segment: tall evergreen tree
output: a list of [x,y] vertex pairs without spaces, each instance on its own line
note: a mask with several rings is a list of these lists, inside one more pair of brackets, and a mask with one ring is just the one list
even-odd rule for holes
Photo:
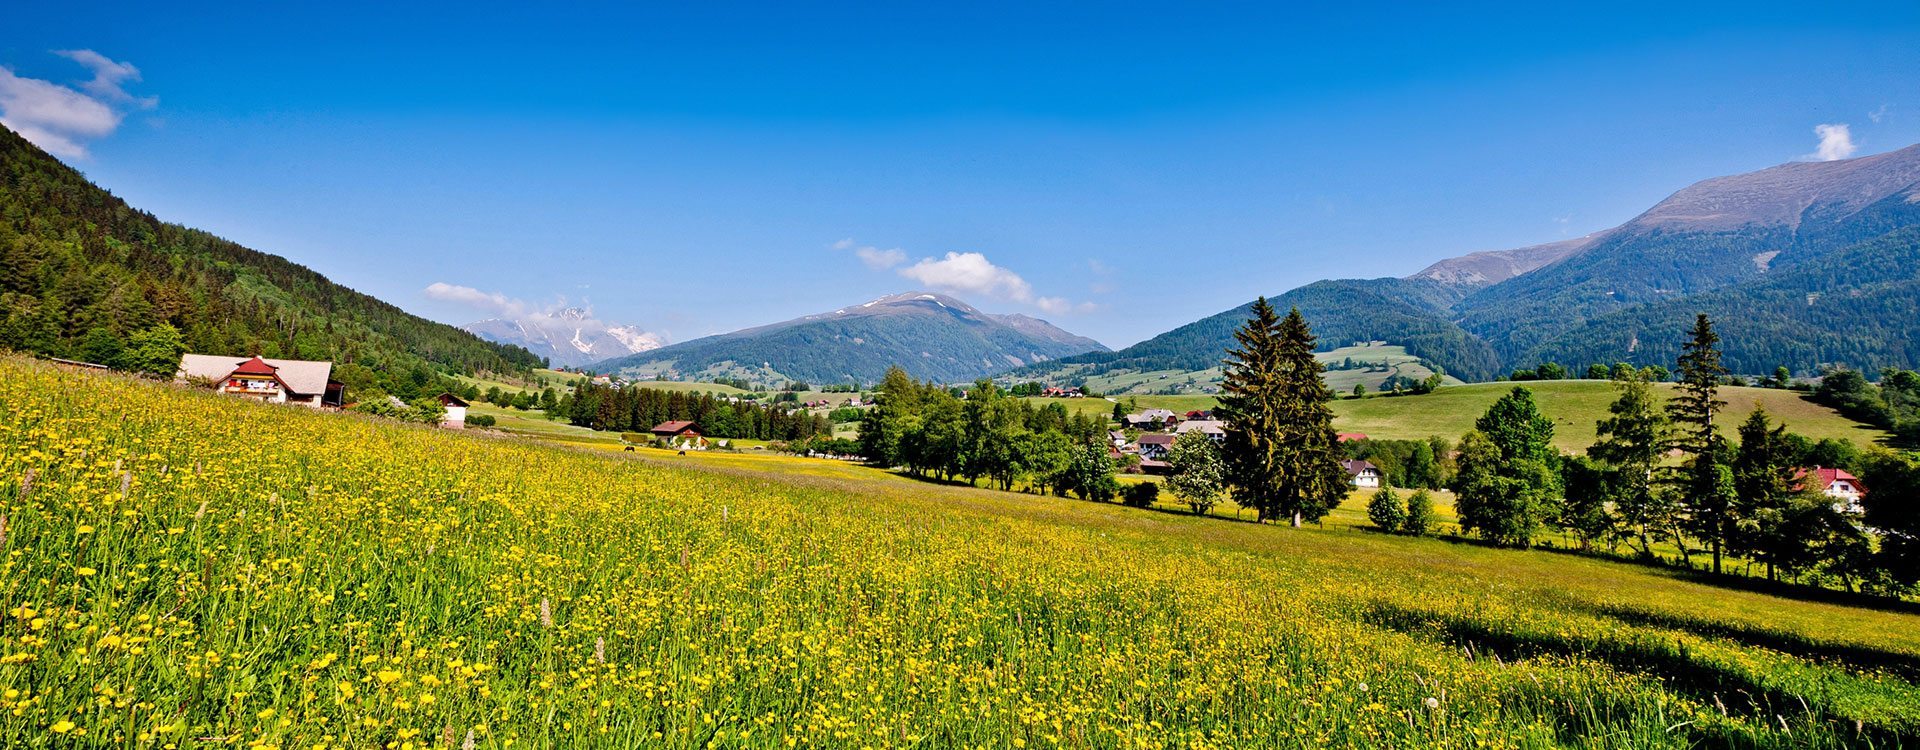
[[1671,445],[1690,456],[1672,481],[1686,510],[1692,531],[1710,546],[1713,572],[1721,572],[1723,553],[1732,523],[1733,488],[1731,470],[1727,467],[1726,444],[1713,421],[1726,402],[1718,399],[1718,386],[1728,370],[1721,364],[1720,339],[1707,315],[1701,312],[1696,319],[1678,363],[1680,379],[1676,395],[1667,407],[1675,425]]
[[1314,338],[1303,316],[1294,308],[1283,321],[1263,297],[1255,302],[1250,320],[1235,333],[1237,347],[1228,351],[1219,414],[1230,424],[1225,449],[1228,482],[1238,503],[1255,508],[1261,520],[1290,517],[1294,526],[1324,517],[1345,495],[1348,479],[1338,463],[1337,444],[1329,403],[1332,396],[1321,377],[1322,367],[1313,354]]
[[1607,493],[1623,526],[1622,533],[1631,532],[1640,542],[1642,556],[1652,557],[1652,535],[1669,527],[1670,510],[1654,486],[1654,473],[1664,455],[1669,421],[1644,373],[1629,367],[1615,367],[1613,371],[1618,395],[1609,408],[1610,416],[1597,422],[1597,442],[1588,451],[1588,457],[1606,464],[1608,472]]
[[1728,545],[1731,550],[1765,563],[1769,580],[1777,580],[1778,568],[1796,556],[1791,544],[1795,539],[1788,516],[1796,490],[1792,477],[1791,452],[1784,425],[1773,427],[1764,409],[1756,409],[1738,430],[1739,444],[1732,466],[1739,518]]

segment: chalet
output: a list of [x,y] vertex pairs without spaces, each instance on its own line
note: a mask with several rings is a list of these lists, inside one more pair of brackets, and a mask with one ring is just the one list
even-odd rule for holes
[[1044,387],[1041,396],[1052,398],[1080,398],[1084,397],[1084,393],[1081,388],[1073,387],[1064,388],[1050,387]]
[[1178,415],[1168,409],[1147,409],[1141,412],[1126,415],[1123,421],[1125,425],[1137,429],[1163,429],[1178,423]]
[[174,380],[181,383],[202,382],[211,383],[219,392],[272,403],[294,403],[316,408],[339,408],[343,403],[344,385],[330,378],[332,362],[273,359],[258,357],[244,358],[184,353]]
[[1108,434],[1111,448],[1116,451],[1126,446],[1128,442],[1124,434],[1119,431],[1109,431]]
[[469,406],[468,402],[450,393],[442,393],[437,398],[445,412],[441,426],[454,429],[464,429],[466,422],[467,410]]
[[1146,434],[1139,437],[1137,441],[1139,454],[1143,462],[1148,461],[1164,461],[1167,457],[1176,438],[1169,434]]
[[1864,511],[1861,502],[1867,490],[1857,477],[1842,469],[1819,467],[1795,471],[1794,481],[1798,488],[1807,488],[1809,476],[1813,478],[1812,488],[1837,501],[1834,506],[1836,510],[1849,513],[1859,513]]
[[1174,432],[1176,436],[1183,435],[1193,432],[1200,432],[1215,440],[1224,440],[1226,433],[1226,425],[1224,421],[1208,419],[1191,419],[1182,422],[1176,427]]
[[1374,489],[1383,486],[1384,473],[1377,467],[1370,462],[1363,459],[1345,459],[1341,461],[1343,468],[1348,472],[1355,487],[1365,489]]
[[657,439],[675,448],[705,447],[706,441],[692,421],[668,421],[655,426],[649,432]]

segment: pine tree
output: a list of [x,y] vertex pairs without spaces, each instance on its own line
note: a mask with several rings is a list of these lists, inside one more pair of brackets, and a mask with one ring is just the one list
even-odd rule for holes
[[1255,508],[1261,521],[1289,516],[1294,526],[1324,517],[1345,495],[1348,478],[1337,462],[1337,442],[1329,402],[1332,396],[1321,377],[1322,367],[1313,354],[1314,336],[1296,308],[1282,321],[1264,297],[1256,301],[1249,321],[1234,334],[1238,346],[1228,352],[1219,414],[1230,424],[1225,448],[1228,482],[1238,503]]
[[1597,422],[1597,442],[1588,451],[1588,456],[1607,465],[1609,473],[1608,493],[1621,523],[1639,539],[1643,556],[1652,557],[1652,536],[1658,530],[1668,528],[1668,510],[1653,485],[1654,471],[1662,459],[1669,427],[1667,415],[1657,402],[1652,387],[1642,372],[1628,367],[1616,367],[1613,371],[1619,395],[1609,408],[1610,416]]
[[1677,366],[1681,377],[1677,394],[1667,407],[1676,427],[1671,445],[1690,456],[1673,480],[1688,514],[1693,532],[1709,544],[1712,555],[1712,570],[1719,574],[1726,540],[1732,524],[1731,511],[1733,500],[1731,472],[1726,465],[1725,440],[1714,425],[1714,418],[1725,404],[1717,396],[1720,380],[1726,373],[1718,346],[1720,340],[1708,316],[1703,313],[1698,315]]
[[1756,409],[1738,430],[1739,446],[1733,461],[1733,473],[1739,520],[1729,546],[1734,552],[1746,554],[1765,563],[1769,580],[1777,580],[1777,569],[1797,555],[1789,548],[1794,537],[1788,527],[1788,517],[1795,491],[1791,475],[1792,469],[1785,426],[1772,426],[1764,409]]

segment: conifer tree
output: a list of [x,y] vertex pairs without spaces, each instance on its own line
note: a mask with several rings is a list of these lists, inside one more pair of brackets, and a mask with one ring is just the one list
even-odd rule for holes
[[1609,407],[1610,416],[1597,422],[1597,441],[1588,451],[1588,456],[1607,465],[1609,473],[1608,493],[1622,525],[1639,539],[1643,556],[1652,557],[1652,536],[1657,530],[1669,528],[1669,511],[1653,484],[1654,472],[1661,460],[1666,446],[1669,421],[1644,373],[1629,367],[1617,366],[1612,370],[1619,396]]
[[1337,439],[1332,427],[1331,394],[1321,377],[1322,365],[1313,357],[1314,336],[1296,307],[1282,321],[1264,297],[1255,302],[1250,320],[1235,333],[1237,347],[1228,351],[1220,413],[1229,424],[1226,448],[1228,482],[1238,503],[1255,508],[1261,520],[1290,517],[1294,526],[1324,517],[1345,495],[1348,478],[1337,462]]
[[1733,481],[1727,462],[1725,440],[1714,425],[1714,418],[1726,404],[1717,398],[1720,380],[1726,373],[1718,346],[1720,339],[1706,314],[1700,313],[1677,364],[1681,378],[1677,394],[1667,406],[1675,426],[1671,445],[1690,456],[1673,480],[1687,513],[1693,532],[1709,545],[1712,555],[1712,570],[1719,574],[1728,533],[1732,527]]

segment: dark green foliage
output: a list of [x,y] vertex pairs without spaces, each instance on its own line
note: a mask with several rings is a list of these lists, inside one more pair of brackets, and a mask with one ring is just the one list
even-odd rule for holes
[[312,270],[198,231],[166,223],[130,207],[10,131],[0,128],[0,347],[70,358],[106,357],[118,368],[170,376],[182,351],[320,360],[367,365],[381,390],[413,397],[422,383],[402,383],[416,372],[496,372],[523,372],[542,363],[525,349],[489,343],[459,329],[412,316],[389,304],[339,286]]
[[[1112,498],[1113,463],[1106,454],[1104,425],[1095,418],[1070,413],[1058,402],[1035,408],[1030,401],[1014,397],[987,381],[977,382],[964,400],[934,382],[918,382],[897,366],[883,375],[875,407],[861,416],[859,434],[860,455],[877,466],[903,468],[916,475],[951,479],[959,476],[973,482],[984,476],[1002,489],[1010,491],[1021,478],[1041,492],[1076,492],[1085,497]],[[1099,461],[1084,460],[1087,446],[1099,450]]]
[[1255,302],[1251,316],[1235,335],[1238,347],[1229,350],[1217,416],[1229,423],[1224,448],[1227,481],[1239,505],[1255,508],[1261,520],[1291,518],[1294,525],[1318,520],[1338,504],[1348,487],[1348,477],[1338,463],[1338,448],[1329,403],[1333,397],[1321,377],[1322,368],[1313,355],[1314,336],[1297,308],[1282,321],[1263,297]]
[[1861,480],[1870,490],[1862,500],[1865,507],[1865,523],[1882,531],[1877,560],[1879,567],[1899,583],[1910,586],[1920,583],[1920,454],[1877,451],[1868,458]]
[[1720,573],[1723,554],[1732,528],[1733,479],[1725,444],[1713,421],[1725,404],[1717,396],[1720,379],[1726,374],[1718,347],[1720,339],[1709,316],[1699,313],[1678,363],[1681,380],[1676,394],[1667,407],[1675,429],[1670,434],[1671,447],[1688,455],[1682,468],[1669,479],[1697,536],[1707,543],[1711,551],[1713,572]]
[[1391,487],[1382,487],[1371,496],[1367,510],[1369,519],[1378,530],[1390,533],[1400,532],[1407,521],[1408,509]]
[[622,435],[631,442],[646,442],[652,437],[641,432],[667,421],[693,421],[705,437],[793,441],[831,432],[831,425],[825,417],[798,410],[742,402],[734,403],[709,395],[646,388],[644,382],[621,387],[582,381],[577,382],[571,395],[570,423],[592,429],[628,433],[639,438]]
[[1122,503],[1130,507],[1141,508],[1149,508],[1159,499],[1159,484],[1150,481],[1133,484],[1126,487],[1122,494]]
[[1652,301],[1590,319],[1517,356],[1583,361],[1629,358],[1638,363],[1670,362],[1679,355],[1684,333],[1698,312],[1712,316],[1726,339],[1725,364],[1736,373],[1768,373],[1785,364],[1792,371],[1811,372],[1823,364],[1843,364],[1870,372],[1885,367],[1913,368],[1920,365],[1920,347],[1915,347],[1916,321],[1920,321],[1920,227],[1899,230],[1828,254],[1811,256],[1794,265],[1784,254],[1766,274],[1732,286],[1676,299]]
[[1528,547],[1541,526],[1558,516],[1560,497],[1557,454],[1552,447],[1552,422],[1540,414],[1529,390],[1519,386],[1495,403],[1461,442],[1454,488],[1461,529],[1475,531],[1496,545]]
[[479,415],[469,413],[464,419],[466,425],[476,427],[493,427],[496,423],[495,417],[488,415]]

